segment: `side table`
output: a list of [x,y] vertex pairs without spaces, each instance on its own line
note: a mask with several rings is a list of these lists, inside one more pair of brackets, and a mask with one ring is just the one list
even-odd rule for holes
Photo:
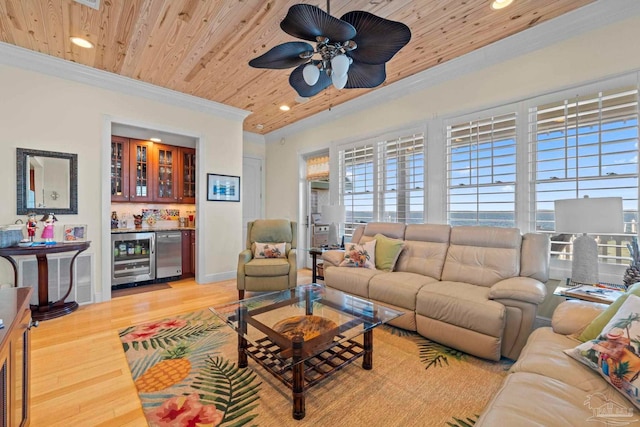
[[[572,282],[567,278],[560,281],[553,293],[553,295],[559,296],[568,299],[574,299],[605,304],[609,305],[625,292],[624,285],[607,283],[602,285],[604,287],[577,284]],[[579,290],[587,288],[583,293]],[[577,292],[571,292],[577,290]]]
[[[7,259],[11,264],[14,270],[14,286],[18,285],[18,268],[14,256],[24,256],[31,255],[36,256],[38,268],[38,305],[31,305],[32,316],[34,320],[46,320],[63,316],[76,310],[79,307],[76,301],[64,302],[71,292],[73,285],[73,269],[75,260],[79,254],[89,248],[91,242],[87,241],[85,242],[63,243],[57,243],[50,245],[39,244],[27,247],[16,247],[0,248],[0,257]],[[55,253],[73,252],[76,252],[73,256],[70,263],[70,281],[69,288],[65,295],[57,301],[53,302],[49,302],[48,289],[48,264],[47,255]]]
[[311,248],[310,247],[309,252],[312,258],[312,283],[316,283],[318,278],[319,279],[324,280],[324,276],[322,275],[318,275],[317,272],[317,258],[319,254],[321,256],[324,251],[324,249],[323,248],[315,247],[316,248]]

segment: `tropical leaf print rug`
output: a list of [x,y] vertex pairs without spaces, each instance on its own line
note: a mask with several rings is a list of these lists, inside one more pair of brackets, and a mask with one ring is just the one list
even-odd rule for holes
[[510,365],[510,361],[494,362],[485,361],[432,342],[416,334],[388,326],[374,329],[374,359],[372,371],[363,370],[359,360],[306,391],[306,417],[300,421],[292,420],[291,391],[250,359],[248,368],[237,368],[237,334],[207,310],[160,321],[130,327],[118,332],[147,421],[151,427],[268,426],[448,426],[461,427],[473,425],[493,394],[497,391]]

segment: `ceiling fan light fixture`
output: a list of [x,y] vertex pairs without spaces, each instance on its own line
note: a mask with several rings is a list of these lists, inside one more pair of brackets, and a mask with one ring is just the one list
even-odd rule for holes
[[335,75],[340,76],[345,76],[348,71],[350,63],[349,59],[346,55],[340,54],[331,59],[332,77]]
[[348,76],[345,72],[345,74],[341,76],[336,73],[333,73],[331,77],[332,82],[334,87],[339,90],[343,89],[345,87],[348,80]]
[[494,0],[491,5],[491,8],[495,10],[499,10],[504,8],[510,5],[513,1],[514,0]]
[[312,86],[316,84],[318,80],[320,75],[320,71],[317,66],[312,63],[310,63],[303,68],[303,77],[305,82],[310,86]]

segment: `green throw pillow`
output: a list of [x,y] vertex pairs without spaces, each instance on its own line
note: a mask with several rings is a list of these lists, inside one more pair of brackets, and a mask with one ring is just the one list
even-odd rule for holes
[[604,311],[593,320],[583,331],[577,339],[583,342],[592,340],[596,338],[614,315],[615,315],[621,306],[631,294],[638,296],[640,296],[640,283],[636,283],[622,296],[615,301]]
[[375,254],[375,261],[376,269],[386,271],[393,271],[398,258],[404,247],[404,241],[397,239],[389,238],[381,234],[376,234],[374,237],[376,241]]

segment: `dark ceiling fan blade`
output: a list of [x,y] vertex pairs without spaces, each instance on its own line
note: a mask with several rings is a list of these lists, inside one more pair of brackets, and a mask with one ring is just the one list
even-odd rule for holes
[[388,61],[403,47],[411,40],[411,31],[405,24],[398,22],[385,19],[364,11],[353,11],[345,14],[341,19],[353,25],[357,32],[357,34],[353,40],[357,43],[357,49],[349,52],[349,56],[362,63],[371,64],[382,64]]
[[331,41],[347,41],[353,39],[356,35],[356,29],[350,24],[332,16],[315,6],[304,4],[296,4],[291,7],[280,25],[282,30],[291,35],[298,38],[311,41],[316,41],[316,37],[321,36],[325,36]]
[[303,77],[303,69],[307,64],[303,64],[295,69],[291,74],[289,78],[289,83],[301,97],[311,97],[322,91],[332,83],[331,78],[323,71],[320,72],[319,78],[316,84],[310,87],[305,81]]
[[348,74],[348,79],[345,88],[373,88],[383,83],[386,78],[386,73],[385,64],[371,64],[359,63],[354,60],[349,69]]
[[309,61],[309,58],[301,58],[299,54],[306,52],[313,53],[314,49],[311,45],[305,42],[288,42],[274,47],[262,55],[249,61],[249,65],[256,68],[283,69],[295,67],[296,66]]

